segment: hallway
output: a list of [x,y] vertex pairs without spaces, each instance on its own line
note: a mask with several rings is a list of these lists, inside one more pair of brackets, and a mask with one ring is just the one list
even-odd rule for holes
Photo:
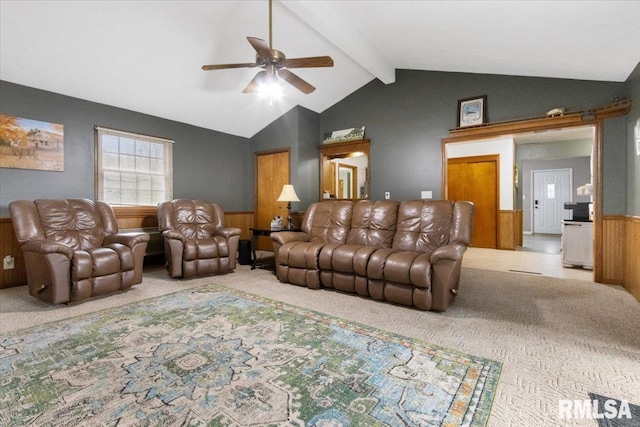
[[463,258],[463,267],[512,272],[589,281],[593,282],[593,271],[577,267],[564,267],[562,262],[561,247],[561,237],[557,235],[531,235],[525,234],[523,240],[523,247],[519,247],[516,251],[469,247]]

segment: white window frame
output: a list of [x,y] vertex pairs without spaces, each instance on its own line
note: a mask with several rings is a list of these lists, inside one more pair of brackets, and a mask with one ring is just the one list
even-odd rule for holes
[[[96,196],[97,200],[104,201],[114,206],[155,206],[161,201],[173,199],[173,140],[95,126],[95,144]],[[105,183],[112,186],[111,190],[105,187]],[[161,150],[157,144],[162,145]],[[117,142],[117,148],[113,145]]]

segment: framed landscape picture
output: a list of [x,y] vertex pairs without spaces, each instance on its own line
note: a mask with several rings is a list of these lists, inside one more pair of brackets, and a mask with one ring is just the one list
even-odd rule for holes
[[458,100],[458,121],[457,123],[458,127],[472,126],[486,123],[486,104],[487,96],[485,95]]
[[64,171],[64,140],[63,125],[5,115],[0,115],[0,167],[7,168],[30,169],[50,171]]

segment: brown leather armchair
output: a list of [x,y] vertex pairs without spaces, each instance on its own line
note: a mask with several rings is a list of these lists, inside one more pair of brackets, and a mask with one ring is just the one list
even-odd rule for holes
[[41,199],[36,201],[20,200],[11,202],[9,207],[15,234],[24,254],[29,291],[32,296],[54,304],[73,302],[126,289],[142,281],[143,261],[149,237],[148,233],[119,233],[114,211],[107,203],[85,199],[71,199],[61,200]]
[[237,228],[226,228],[224,222],[224,212],[220,205],[202,200],[178,199],[159,203],[157,208],[158,216],[158,226],[163,235],[165,246],[166,267],[171,277],[176,278],[180,277],[185,278],[204,275],[223,274],[232,272],[235,268],[241,230]]

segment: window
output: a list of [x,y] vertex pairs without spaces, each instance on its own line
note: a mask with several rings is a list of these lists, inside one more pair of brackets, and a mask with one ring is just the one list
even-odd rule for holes
[[161,201],[173,199],[172,185],[173,181],[172,155],[173,141],[165,139],[130,133],[104,128],[96,127],[96,166],[97,170],[96,191],[98,200],[104,201],[112,205],[134,205],[141,206],[156,205]]

